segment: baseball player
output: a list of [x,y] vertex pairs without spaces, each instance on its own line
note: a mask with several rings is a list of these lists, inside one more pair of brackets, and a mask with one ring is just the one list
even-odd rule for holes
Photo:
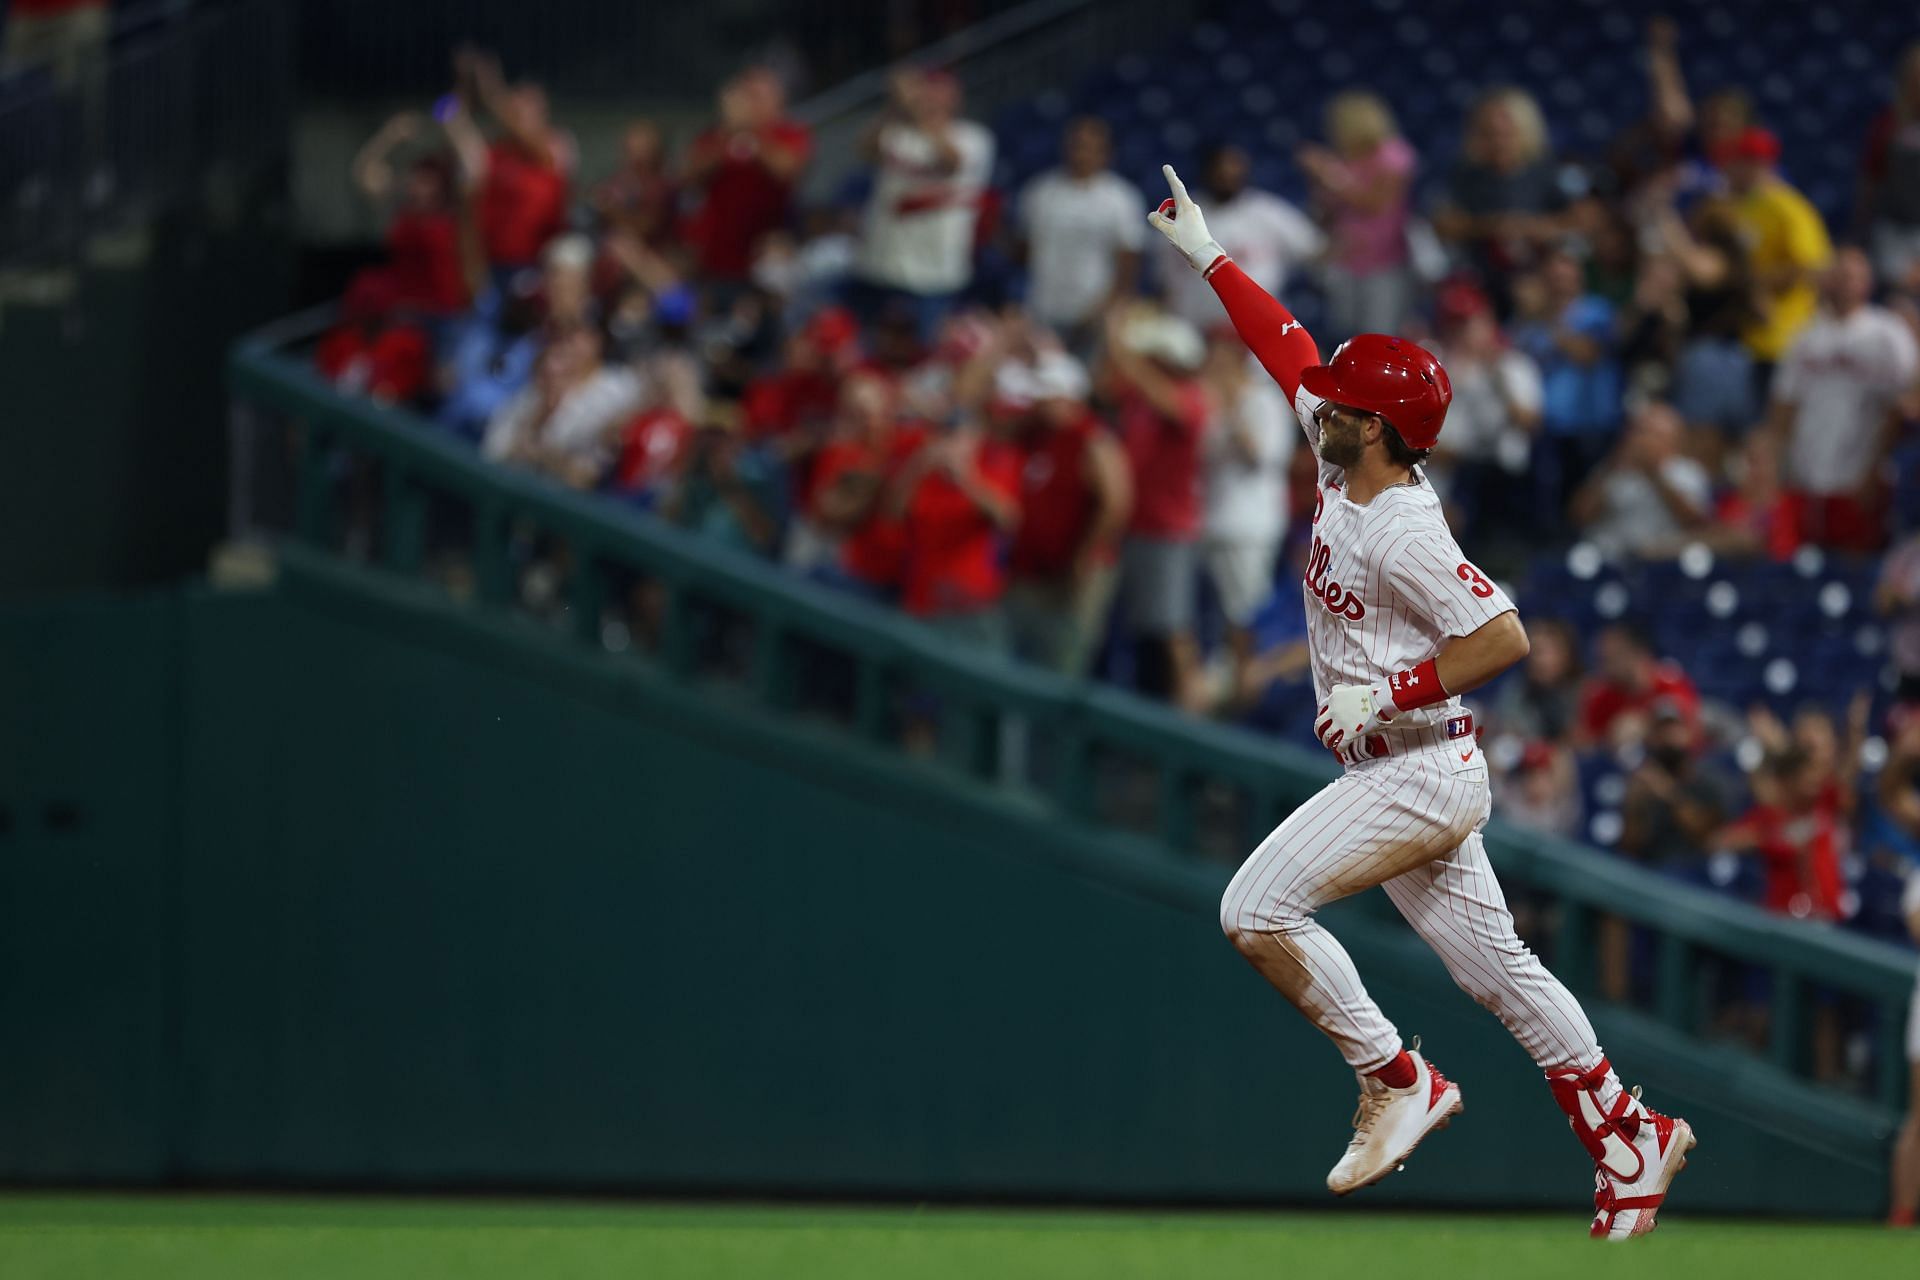
[[1545,1072],[1548,1086],[1596,1165],[1593,1237],[1618,1240],[1646,1233],[1695,1139],[1687,1122],[1652,1111],[1619,1083],[1581,1006],[1519,940],[1479,834],[1490,813],[1488,772],[1461,696],[1525,657],[1529,645],[1511,600],[1460,552],[1420,466],[1438,437],[1452,394],[1447,375],[1433,356],[1411,342],[1378,334],[1356,336],[1322,365],[1310,334],[1223,253],[1171,165],[1162,170],[1173,193],[1148,219],[1211,284],[1240,335],[1291,402],[1319,462],[1312,545],[1304,580],[1319,738],[1346,766],[1343,774],[1274,829],[1244,864],[1222,898],[1222,927],[1239,952],[1337,1045],[1361,1083],[1354,1138],[1327,1178],[1330,1191],[1344,1195],[1386,1177],[1426,1137],[1462,1110],[1461,1091],[1403,1040],[1366,991],[1346,951],[1313,917],[1319,906],[1378,884],[1444,962],[1459,985],[1498,1017]]

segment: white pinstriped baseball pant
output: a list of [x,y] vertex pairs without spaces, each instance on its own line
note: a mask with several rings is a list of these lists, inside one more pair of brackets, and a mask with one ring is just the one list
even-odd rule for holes
[[1443,748],[1355,764],[1274,829],[1239,870],[1222,899],[1222,927],[1237,949],[1331,1039],[1358,1073],[1379,1069],[1401,1052],[1401,1037],[1366,991],[1347,952],[1312,916],[1321,905],[1380,884],[1403,916],[1442,959],[1459,987],[1496,1015],[1543,1070],[1591,1066],[1601,1055],[1592,1026],[1577,1001],[1515,935],[1513,921],[1479,833],[1491,810],[1485,765],[1477,759],[1463,773],[1450,770],[1451,750]]

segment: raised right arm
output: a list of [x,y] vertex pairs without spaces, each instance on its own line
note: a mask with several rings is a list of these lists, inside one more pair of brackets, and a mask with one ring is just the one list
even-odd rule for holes
[[1230,258],[1222,258],[1207,276],[1240,337],[1285,394],[1290,406],[1295,404],[1303,369],[1321,363],[1317,347],[1310,334],[1286,307],[1245,274]]

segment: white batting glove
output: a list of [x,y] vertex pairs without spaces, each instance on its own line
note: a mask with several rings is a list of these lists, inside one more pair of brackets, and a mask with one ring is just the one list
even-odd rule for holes
[[1329,750],[1336,750],[1345,743],[1365,738],[1384,729],[1398,711],[1391,694],[1383,685],[1367,686],[1336,684],[1331,689],[1327,703],[1323,704],[1316,716],[1316,735]]
[[1219,262],[1226,258],[1225,252],[1209,232],[1202,214],[1171,165],[1163,165],[1163,172],[1173,195],[1147,216],[1149,223],[1172,243],[1196,270],[1208,275]]

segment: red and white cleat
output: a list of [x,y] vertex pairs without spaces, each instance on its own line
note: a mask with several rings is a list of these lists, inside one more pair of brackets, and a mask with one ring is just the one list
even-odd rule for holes
[[1557,1099],[1569,1115],[1569,1124],[1595,1161],[1595,1215],[1588,1232],[1592,1238],[1618,1241],[1651,1233],[1672,1180],[1686,1165],[1688,1153],[1698,1142],[1688,1122],[1650,1110],[1641,1101],[1639,1088],[1619,1092],[1608,1108],[1599,1104],[1599,1087],[1611,1070],[1605,1060],[1588,1072],[1548,1077]]
[[1397,1170],[1425,1136],[1445,1126],[1464,1109],[1460,1089],[1420,1057],[1418,1037],[1409,1053],[1417,1072],[1413,1085],[1396,1089],[1371,1076],[1361,1076],[1362,1092],[1354,1119],[1355,1133],[1344,1155],[1328,1175],[1327,1186],[1335,1195],[1345,1195],[1378,1181]]

